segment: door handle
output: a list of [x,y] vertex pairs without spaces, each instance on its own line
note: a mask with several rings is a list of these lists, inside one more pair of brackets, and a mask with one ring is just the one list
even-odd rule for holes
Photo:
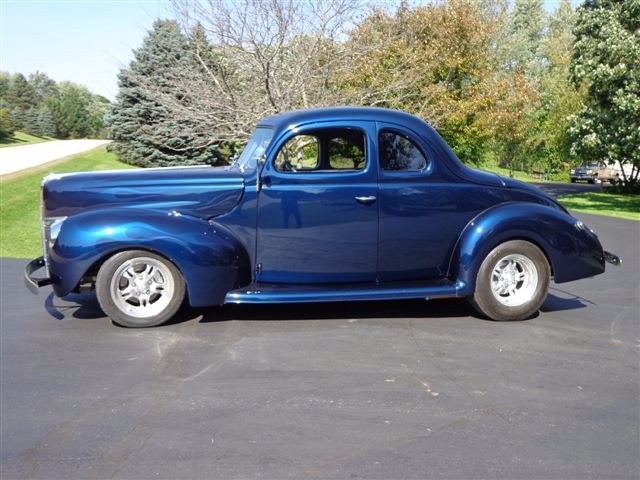
[[377,199],[376,196],[356,196],[355,199],[358,203],[365,205],[369,205],[374,203]]

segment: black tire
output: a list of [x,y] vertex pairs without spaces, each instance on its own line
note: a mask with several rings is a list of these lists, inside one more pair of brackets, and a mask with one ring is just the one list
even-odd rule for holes
[[576,179],[572,179],[574,178],[570,179],[571,184],[572,183],[576,183]]
[[482,314],[493,320],[500,321],[523,320],[529,318],[537,312],[547,296],[551,273],[548,261],[543,252],[534,244],[520,240],[506,241],[492,250],[483,261],[477,274],[475,294],[469,299],[472,306]]
[[116,254],[104,262],[97,275],[96,286],[97,299],[104,312],[117,324],[128,327],[150,327],[160,325],[173,317],[180,307],[185,297],[185,282],[179,270],[173,263],[161,256],[145,251],[132,250]]

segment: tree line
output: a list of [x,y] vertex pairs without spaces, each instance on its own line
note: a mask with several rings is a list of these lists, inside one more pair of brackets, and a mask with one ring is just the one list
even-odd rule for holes
[[464,162],[475,165],[494,164],[553,176],[584,160],[594,159],[640,166],[640,0],[587,0],[575,10],[569,0],[561,0],[555,12],[547,15],[540,0],[447,0],[416,6],[403,2],[375,7],[362,0],[210,0],[199,2],[172,0],[177,20],[157,20],[134,55],[134,61],[119,73],[119,92],[108,119],[115,150],[129,163],[147,166],[224,162],[250,134],[256,122],[264,116],[288,110],[333,105],[367,105],[400,109],[419,115],[435,127]]
[[0,72],[0,139],[10,138],[17,130],[37,136],[47,136],[61,139],[99,137],[104,138],[107,134],[105,126],[105,119],[110,103],[105,97],[91,93],[86,87],[67,81],[57,82],[41,72],[32,73],[26,77],[21,73]]

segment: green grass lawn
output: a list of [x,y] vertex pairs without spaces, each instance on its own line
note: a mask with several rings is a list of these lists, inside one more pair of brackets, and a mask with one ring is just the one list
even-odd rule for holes
[[[514,170],[513,173],[513,178],[520,181],[529,182],[539,182],[543,181],[542,179],[534,176],[522,171]],[[480,168],[506,177],[510,177],[509,169],[493,165],[480,167]]]
[[50,173],[63,173],[77,171],[87,171],[130,168],[132,167],[119,161],[116,155],[106,151],[106,147],[100,147],[93,150],[79,154],[30,170],[25,173],[18,172],[13,174],[0,177],[0,257],[29,258],[41,255],[40,220],[40,186],[42,178]]
[[31,144],[40,143],[48,141],[55,140],[55,138],[44,136],[36,136],[32,135],[22,132],[16,131],[12,137],[5,139],[0,140],[0,148],[5,147],[26,145]]
[[604,215],[634,220],[640,220],[640,195],[626,194],[615,194],[594,192],[561,196],[557,200],[566,208],[580,212],[587,213]]

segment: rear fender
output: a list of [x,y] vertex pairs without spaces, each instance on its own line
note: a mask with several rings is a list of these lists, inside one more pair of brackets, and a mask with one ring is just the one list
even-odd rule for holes
[[448,277],[456,279],[466,285],[463,295],[471,295],[475,290],[476,276],[482,262],[495,247],[504,242],[517,239],[525,240],[537,245],[548,258],[556,283],[562,283],[599,274],[604,271],[604,254],[597,236],[576,219],[556,208],[537,204],[514,202],[497,205],[486,210],[474,218],[465,228],[459,238],[450,263]]
[[50,253],[50,272],[56,296],[64,296],[74,290],[81,280],[92,268],[117,252],[134,249],[147,250],[160,254],[174,263],[180,270],[186,281],[189,302],[192,306],[221,305],[227,292],[249,283],[251,279],[249,257],[239,241],[223,226],[197,218],[164,211],[126,208],[115,208],[89,211],[73,215],[64,221],[57,239]]

